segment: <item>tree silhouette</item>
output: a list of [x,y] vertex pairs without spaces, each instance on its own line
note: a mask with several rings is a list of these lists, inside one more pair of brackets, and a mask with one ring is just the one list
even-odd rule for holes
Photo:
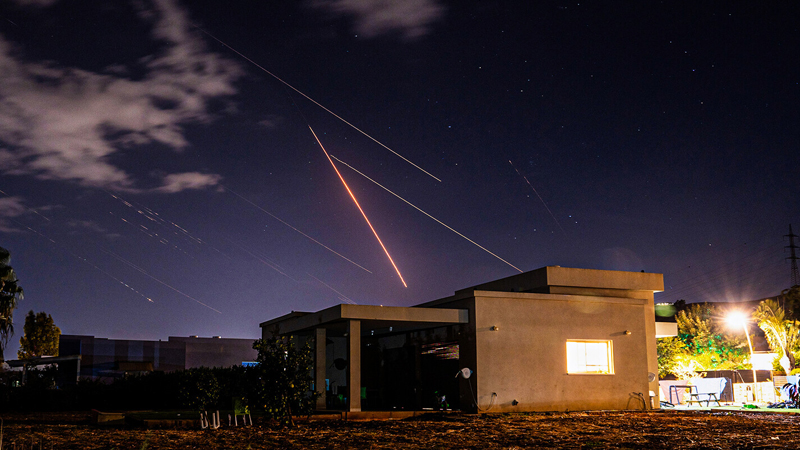
[[20,341],[20,348],[18,352],[18,359],[25,359],[46,356],[59,356],[59,338],[61,334],[61,330],[55,324],[51,316],[43,312],[36,314],[31,310],[26,316],[23,328],[24,334]]
[[4,248],[0,247],[0,362],[4,361],[4,350],[9,339],[13,334],[13,311],[16,309],[18,301],[23,298],[23,290],[18,284],[18,280],[14,271],[10,264],[10,252]]

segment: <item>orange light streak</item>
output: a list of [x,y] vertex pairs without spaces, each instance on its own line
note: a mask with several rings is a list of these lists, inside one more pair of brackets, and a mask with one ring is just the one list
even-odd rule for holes
[[322,109],[376,143],[416,168],[437,181],[441,182],[441,180],[424,169],[406,158],[357,127],[310,97],[290,84],[257,63],[232,47],[198,26],[193,24],[196,28],[232,51],[261,70],[274,78],[289,88],[296,92]]
[[219,185],[227,191],[234,195],[282,223],[288,227],[329,251],[354,265],[367,272],[372,273],[371,271],[355,262],[310,236],[278,217],[251,201],[230,189],[227,186]]
[[379,183],[335,156],[331,155],[332,158],[344,165],[363,177],[375,184],[425,215],[459,236],[508,265],[521,273],[524,272],[523,271],[494,253],[474,241],[451,227],[415,205]]
[[408,287],[402,276],[399,270],[382,241],[361,207],[352,191],[350,189],[346,182],[326,150],[311,127],[309,126],[310,130],[337,174],[342,182],[344,186],[375,236],[378,242],[384,251],[399,277],[404,287]]

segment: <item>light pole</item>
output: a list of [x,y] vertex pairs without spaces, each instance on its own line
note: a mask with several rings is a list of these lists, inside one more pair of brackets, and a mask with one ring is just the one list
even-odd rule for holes
[[757,383],[756,372],[754,365],[754,354],[747,324],[746,316],[742,312],[737,311],[729,313],[727,320],[730,324],[737,325],[741,325],[745,332],[750,353],[752,373],[753,375],[753,398],[756,402]]

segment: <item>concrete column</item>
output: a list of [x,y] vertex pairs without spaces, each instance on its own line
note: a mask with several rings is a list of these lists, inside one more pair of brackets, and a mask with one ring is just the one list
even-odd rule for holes
[[347,369],[348,395],[348,411],[361,411],[361,341],[360,337],[361,331],[361,325],[359,320],[349,320],[347,328],[348,335],[347,344],[347,358],[348,362]]
[[322,328],[317,328],[315,331],[315,388],[316,392],[321,393],[320,397],[316,401],[316,410],[322,410],[326,409],[326,371],[327,367],[326,356],[326,329]]

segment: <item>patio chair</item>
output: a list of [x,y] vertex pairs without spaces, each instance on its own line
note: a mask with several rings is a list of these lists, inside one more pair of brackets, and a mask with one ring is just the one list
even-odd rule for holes
[[691,381],[695,387],[696,385],[696,391],[689,393],[690,397],[686,404],[690,405],[695,402],[700,406],[705,401],[707,408],[711,402],[715,402],[717,406],[721,406],[719,399],[727,383],[727,378],[703,378]]
[[243,399],[237,398],[233,399],[234,411],[234,425],[238,427],[238,416],[242,416],[243,425],[247,425],[247,420],[249,417],[250,425],[253,425],[252,418],[248,407],[243,400]]

